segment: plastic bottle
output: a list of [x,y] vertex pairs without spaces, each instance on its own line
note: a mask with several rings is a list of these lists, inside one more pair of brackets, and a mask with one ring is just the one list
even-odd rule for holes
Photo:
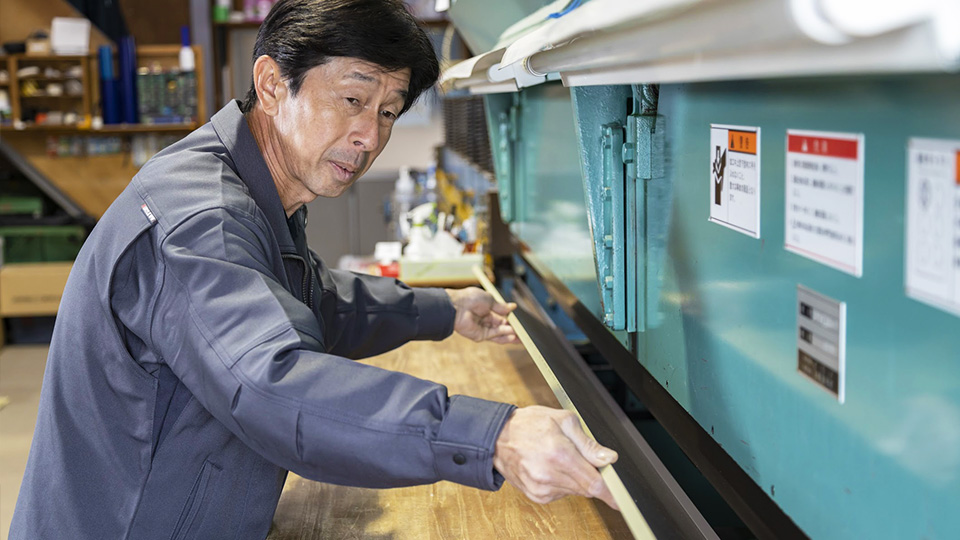
[[195,70],[195,57],[194,52],[190,45],[191,45],[189,27],[187,26],[181,26],[181,48],[179,52],[179,67],[182,72],[191,72]]
[[230,12],[232,4],[231,0],[216,0],[213,10],[213,21],[222,23],[228,21],[230,16]]
[[430,202],[434,203],[438,201],[437,187],[436,166],[436,162],[430,162],[428,169],[424,192],[424,198],[425,202]]
[[181,26],[181,48],[179,52],[179,58],[180,70],[177,101],[179,107],[174,112],[179,118],[179,122],[188,123],[197,121],[197,110],[195,64],[195,55],[190,43],[190,34],[188,26]]
[[406,214],[411,210],[415,197],[415,190],[416,184],[411,175],[408,167],[405,166],[400,168],[400,175],[396,181],[393,199],[393,217],[394,223],[397,227],[398,239],[403,239],[409,232],[409,228],[406,219]]

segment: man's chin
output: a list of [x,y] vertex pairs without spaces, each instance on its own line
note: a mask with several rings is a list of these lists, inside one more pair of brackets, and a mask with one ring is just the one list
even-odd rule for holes
[[355,178],[351,178],[348,182],[344,183],[338,181],[325,183],[320,189],[314,192],[318,197],[331,198],[337,198],[344,194],[356,180]]

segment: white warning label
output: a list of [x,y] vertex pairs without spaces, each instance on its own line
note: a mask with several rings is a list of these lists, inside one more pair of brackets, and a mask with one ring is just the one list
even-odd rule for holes
[[863,199],[863,172],[864,140],[862,134],[851,134],[787,130],[785,205],[785,249],[859,277],[862,273]]
[[760,128],[721,125],[711,124],[710,162],[710,221],[723,225],[756,238],[760,238]]
[[912,138],[908,145],[908,180],[906,234],[906,291],[909,296],[960,315],[960,141],[939,140]]

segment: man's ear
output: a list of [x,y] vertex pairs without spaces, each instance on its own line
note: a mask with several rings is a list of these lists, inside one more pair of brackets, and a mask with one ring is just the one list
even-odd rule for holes
[[280,102],[287,96],[287,86],[281,75],[279,67],[274,59],[266,55],[262,55],[256,59],[253,69],[253,79],[259,105],[267,115],[272,116],[278,114]]

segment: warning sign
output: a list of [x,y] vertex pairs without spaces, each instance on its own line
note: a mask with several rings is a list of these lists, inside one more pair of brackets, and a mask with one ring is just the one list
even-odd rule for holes
[[960,315],[960,141],[912,138],[908,144],[908,180],[906,232],[906,291],[909,296]]
[[759,155],[760,128],[721,125],[711,124],[710,163],[710,221],[725,226],[756,238],[760,237],[760,161]]
[[859,277],[862,273],[863,193],[863,168],[864,140],[862,134],[851,134],[787,130],[785,205],[785,249]]

